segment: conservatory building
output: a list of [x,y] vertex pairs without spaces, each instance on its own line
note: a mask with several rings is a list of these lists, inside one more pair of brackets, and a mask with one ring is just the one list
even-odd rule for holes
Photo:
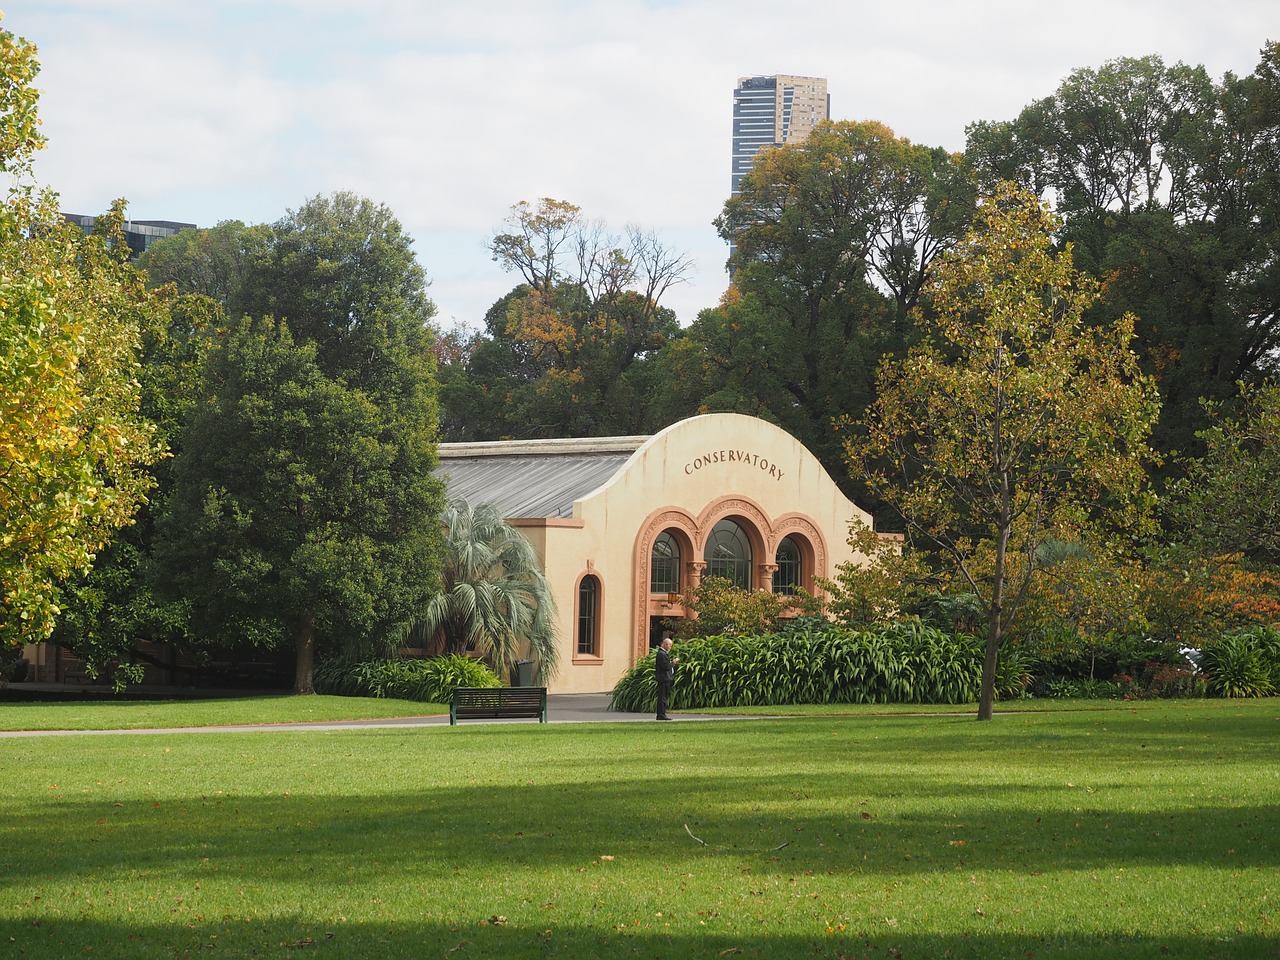
[[540,559],[557,604],[558,669],[546,683],[552,693],[605,692],[660,640],[664,621],[691,615],[680,599],[708,576],[724,577],[747,589],[793,593],[799,588],[820,595],[817,579],[833,576],[840,563],[866,561],[848,545],[848,530],[854,520],[870,525],[870,516],[845,497],[812,453],[787,432],[763,420],[736,414],[710,414],[681,421],[652,436],[441,444],[439,473],[447,480],[448,497],[496,504],[506,520],[529,540]]

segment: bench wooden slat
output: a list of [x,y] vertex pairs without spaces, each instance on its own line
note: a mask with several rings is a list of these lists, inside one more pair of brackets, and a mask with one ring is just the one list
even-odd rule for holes
[[486,688],[460,687],[455,689],[452,699],[450,713],[450,723],[455,726],[459,719],[497,719],[536,718],[543,723],[547,723],[546,687],[504,687]]

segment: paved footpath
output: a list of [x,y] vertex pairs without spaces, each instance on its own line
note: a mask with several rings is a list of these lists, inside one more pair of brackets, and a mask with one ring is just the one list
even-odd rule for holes
[[[367,728],[410,728],[428,726],[449,725],[449,714],[366,720],[321,721],[271,724],[254,724],[193,727],[93,730],[0,731],[0,738],[55,736],[135,735],[218,732],[325,731]],[[548,698],[548,723],[622,722],[657,722],[652,714],[608,710],[609,694],[550,694]],[[686,714],[675,713],[677,721],[702,720],[746,719],[722,715]],[[459,726],[481,723],[528,723],[537,724],[537,720],[468,720]]]

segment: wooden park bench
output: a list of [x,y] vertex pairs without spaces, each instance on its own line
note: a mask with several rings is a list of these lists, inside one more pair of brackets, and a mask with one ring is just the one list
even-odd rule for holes
[[503,719],[536,718],[543,723],[547,723],[547,691],[545,687],[496,687],[492,688],[458,687],[453,694],[450,712],[450,724],[455,726],[459,719]]

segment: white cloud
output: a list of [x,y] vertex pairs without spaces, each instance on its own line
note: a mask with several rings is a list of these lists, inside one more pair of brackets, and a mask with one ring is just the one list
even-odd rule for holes
[[723,292],[725,251],[710,224],[728,193],[731,92],[737,76],[755,73],[798,73],[828,77],[835,118],[879,120],[914,141],[961,150],[968,122],[1011,118],[1028,102],[1050,94],[1070,71],[1122,56],[1162,55],[1167,62],[1203,63],[1213,76],[1251,73],[1274,18],[1271,0],[1224,0],[1212,5],[1186,0],[1083,0],[1068,6],[1025,0],[920,0],[908,6],[840,0],[786,6],[771,0],[204,0],[8,0],[5,26],[41,47],[42,114],[51,146],[36,161],[39,178],[62,193],[65,209],[92,214],[122,194],[136,218],[196,221],[272,221],[314,194],[349,188],[391,206],[413,237],[443,316],[475,324],[513,281],[490,260],[484,244],[514,202],[546,196],[572,201],[616,230],[635,222],[697,257],[697,281],[671,292],[667,301],[686,324]]

